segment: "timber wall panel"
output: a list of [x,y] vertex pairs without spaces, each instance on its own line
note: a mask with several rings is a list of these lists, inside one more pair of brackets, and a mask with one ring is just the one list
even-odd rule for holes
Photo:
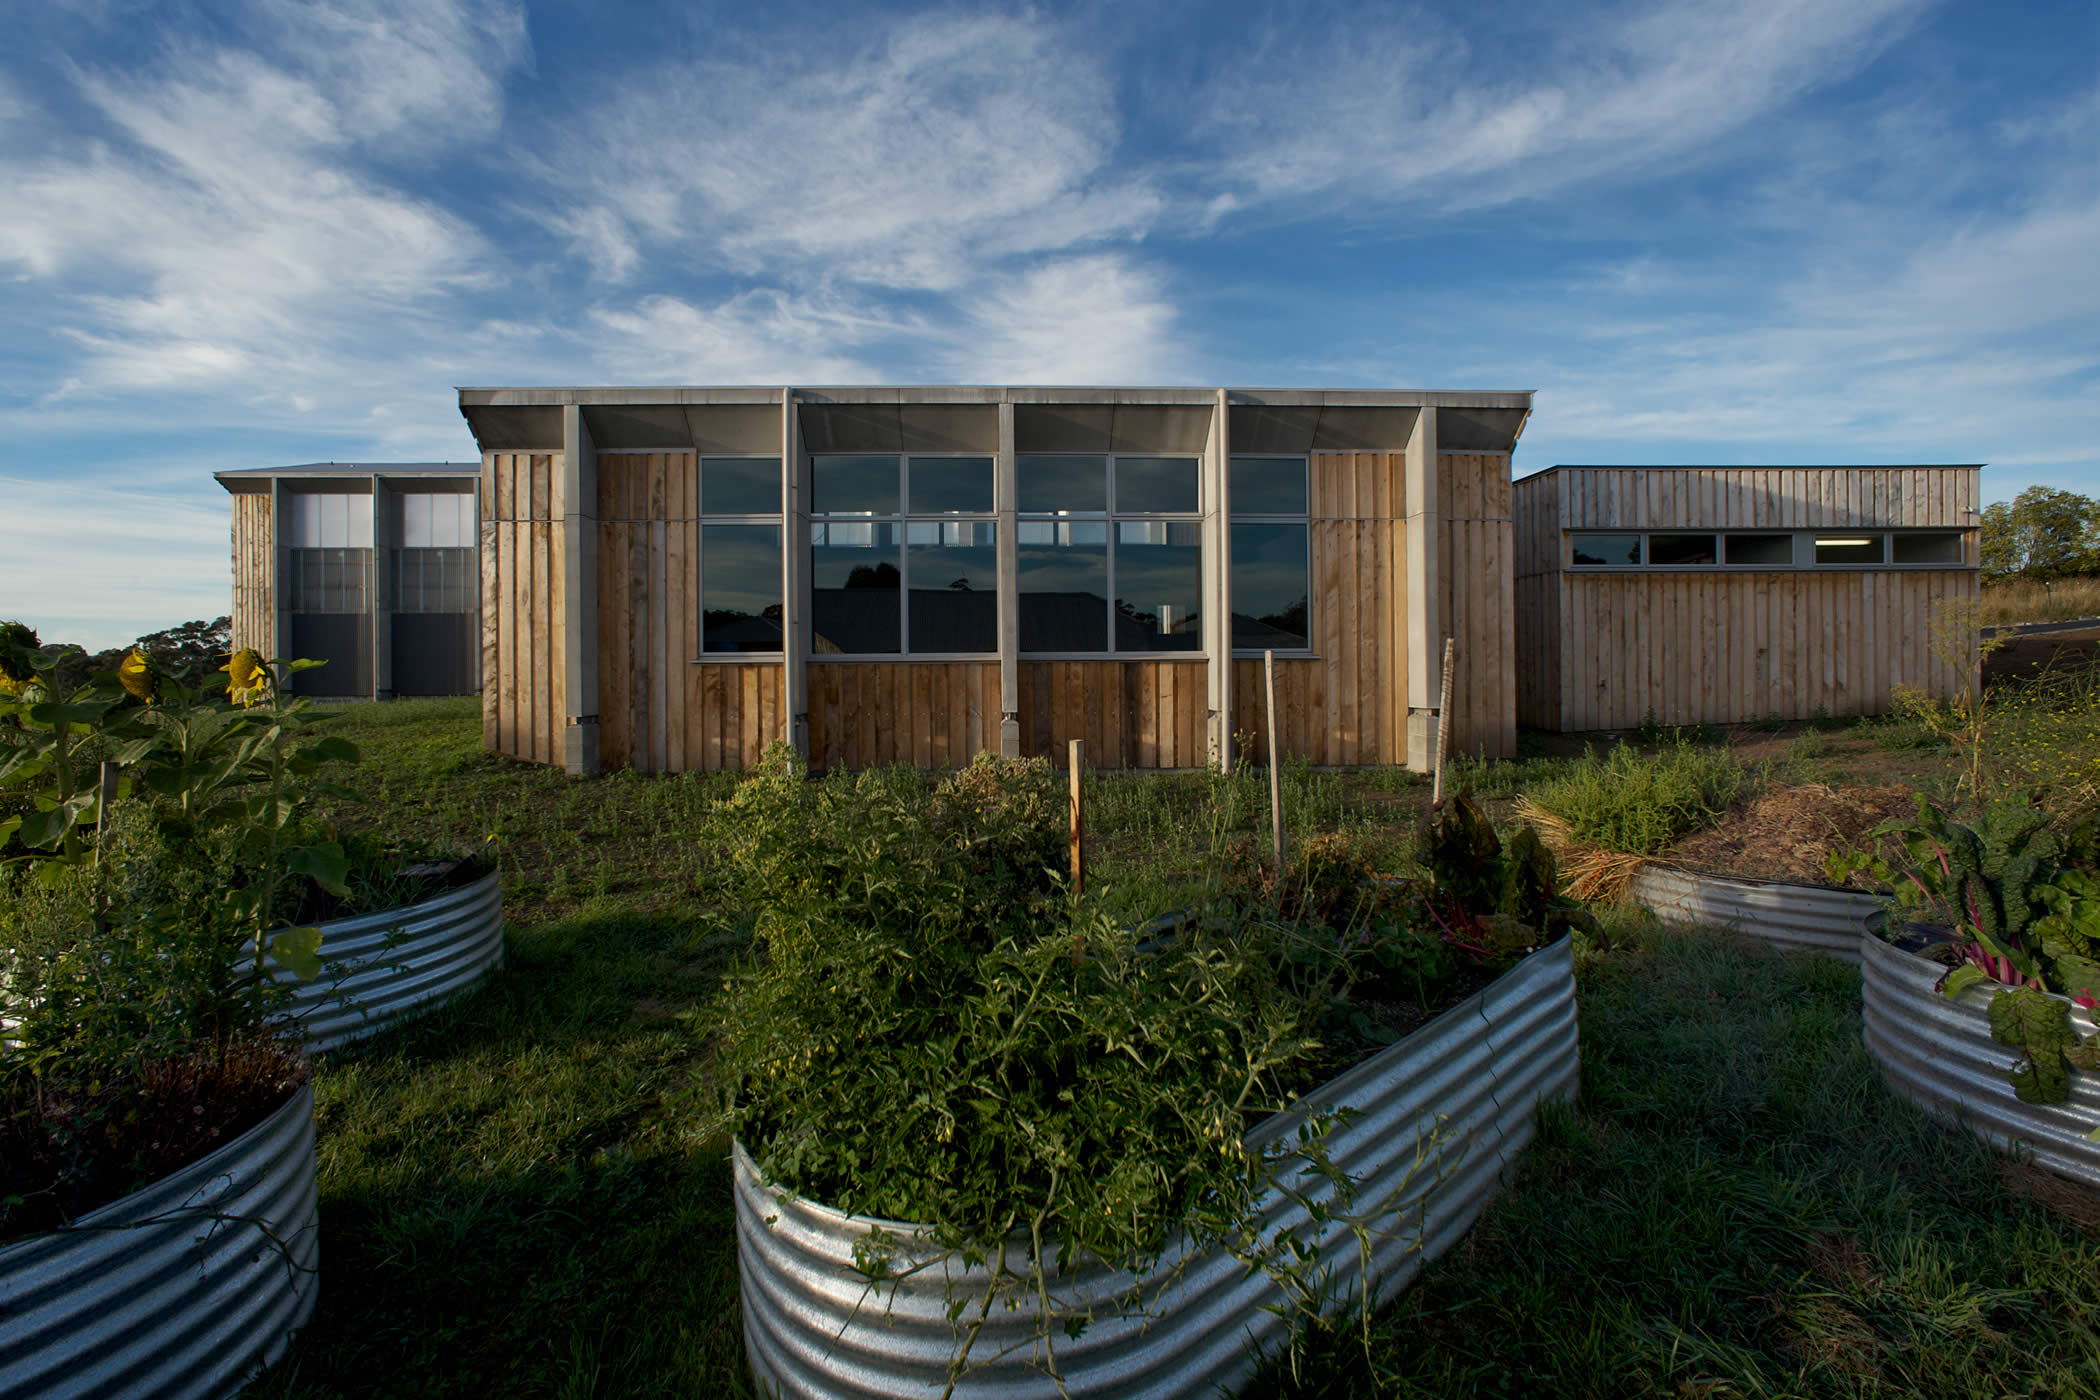
[[564,553],[559,524],[553,514],[553,458],[552,454],[489,452],[483,458],[482,520],[483,666],[484,741],[491,749],[528,761],[553,764],[562,762],[563,732]]
[[[1208,763],[1207,733],[1208,691],[1205,663],[1199,658],[1186,661],[1021,661],[1018,671],[1020,750],[1024,756],[1042,756],[1061,766],[1070,740],[1083,740],[1090,768],[1198,768]],[[983,707],[993,717],[987,744],[997,743],[997,668],[993,665]]]
[[1950,699],[1963,689],[1964,677],[1932,656],[1928,643],[1933,619],[1946,605],[1977,597],[1978,578],[1967,570],[1631,573],[1567,574],[1561,580],[1569,616],[1565,704],[1560,727],[1571,731],[1625,729],[1650,721],[1665,724],[1741,724],[1776,714],[1789,719],[1887,713],[1899,685]]
[[252,648],[266,659],[276,656],[274,579],[276,555],[271,516],[272,495],[266,491],[233,495],[231,540],[232,580],[231,646],[235,649]]
[[980,753],[998,751],[1001,679],[997,662],[811,662],[808,668],[809,755],[812,768],[823,772],[836,767],[859,769],[902,763],[938,770],[962,768]]
[[1457,650],[1447,751],[1494,757],[1513,756],[1516,746],[1516,663],[1513,529],[1510,460],[1506,454],[1439,453],[1439,484],[1443,521],[1439,565],[1446,633],[1455,639]]
[[1564,529],[1791,529],[1899,527],[1974,528],[1977,524],[1977,472],[1969,467],[1866,468],[1723,468],[1563,467],[1533,481],[1558,480]]

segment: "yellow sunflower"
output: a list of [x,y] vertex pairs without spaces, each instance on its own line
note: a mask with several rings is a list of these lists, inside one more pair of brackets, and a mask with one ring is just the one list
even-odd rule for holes
[[250,705],[261,701],[271,682],[271,677],[258,652],[251,648],[242,648],[233,653],[226,665],[220,669],[229,675],[228,696],[235,704]]
[[117,674],[120,683],[127,692],[144,703],[152,704],[158,697],[161,676],[149,657],[139,649],[133,648],[119,665]]

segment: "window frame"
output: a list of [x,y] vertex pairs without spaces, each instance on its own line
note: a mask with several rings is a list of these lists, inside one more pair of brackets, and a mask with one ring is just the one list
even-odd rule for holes
[[[691,569],[695,597],[692,623],[694,630],[689,640],[692,664],[781,663],[786,657],[787,588],[784,566],[780,594],[782,646],[771,651],[709,651],[706,646],[706,528],[711,525],[771,525],[780,531],[783,567],[793,542],[786,520],[784,463],[782,457],[750,452],[694,454],[692,488],[694,533]],[[772,460],[780,470],[783,507],[772,512],[708,512],[702,489],[702,471],[707,460]]]
[[[1016,656],[1020,662],[1147,661],[1204,661],[1209,655],[1199,626],[1196,648],[1172,650],[1120,650],[1116,646],[1119,541],[1117,526],[1124,522],[1195,523],[1198,533],[1198,608],[1203,607],[1203,563],[1207,549],[1201,538],[1201,524],[1212,493],[1202,453],[1150,451],[1104,452],[1058,451],[1016,452],[1016,460],[1053,457],[1101,460],[1105,465],[1104,509],[1097,511],[1021,511],[1015,501],[1015,549],[1021,548],[1020,530],[1023,523],[1104,523],[1106,531],[1105,647],[1097,651],[1035,651],[1020,649],[1016,637]],[[1120,512],[1117,507],[1116,462],[1123,458],[1184,461],[1193,464],[1198,492],[1194,509],[1186,512]],[[1023,596],[1016,571],[1016,615]]]
[[[894,652],[820,652],[813,649],[816,636],[813,599],[807,626],[807,660],[821,664],[844,664],[926,662],[976,663],[997,662],[1000,652],[996,621],[990,650],[966,652],[912,651],[910,633],[911,524],[990,524],[996,561],[1000,508],[997,453],[952,450],[901,452],[809,452],[812,501],[817,462],[826,457],[894,457],[898,467],[896,513],[807,511],[804,518],[809,530],[805,549],[816,549],[815,528],[835,524],[893,525],[897,531],[896,564],[898,570],[899,648]],[[993,482],[992,503],[986,510],[917,512],[911,508],[909,469],[913,460],[981,460],[990,464]],[[995,562],[993,592],[996,618],[998,585]],[[814,591],[813,569],[808,586]]]
[[[1272,649],[1277,657],[1287,659],[1319,659],[1320,653],[1316,647],[1318,611],[1317,591],[1313,586],[1314,568],[1311,503],[1311,454],[1241,453],[1229,453],[1224,470],[1228,481],[1234,461],[1293,461],[1304,466],[1306,487],[1306,509],[1301,513],[1242,511],[1229,505],[1224,533],[1226,613],[1224,637],[1230,659],[1259,659]],[[1306,641],[1304,647],[1288,649],[1245,648],[1234,645],[1231,634],[1236,598],[1233,588],[1232,528],[1240,524],[1296,524],[1304,527],[1306,544]]]

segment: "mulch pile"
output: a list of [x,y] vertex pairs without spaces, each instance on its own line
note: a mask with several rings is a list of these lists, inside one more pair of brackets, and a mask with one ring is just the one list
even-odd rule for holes
[[1831,884],[1825,865],[1829,854],[1857,845],[1873,827],[1890,818],[1913,815],[1916,802],[1908,786],[1833,788],[1814,784],[1771,789],[1731,813],[1719,826],[1694,833],[1673,845],[1668,858],[1689,868],[1758,879]]

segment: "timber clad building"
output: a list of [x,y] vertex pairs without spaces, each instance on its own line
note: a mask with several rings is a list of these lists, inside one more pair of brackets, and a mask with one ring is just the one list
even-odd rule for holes
[[1979,597],[1979,466],[1904,467],[1556,467],[1516,482],[1517,718],[1528,727],[1570,731],[1625,729],[1649,722],[1677,725],[1885,713],[1900,686],[1949,698],[1965,689],[1974,666],[1952,667],[1933,653],[1934,622]]
[[232,495],[232,644],[271,658],[309,658],[327,663],[292,676],[294,693],[341,698],[468,694],[479,690],[479,571],[476,564],[478,475],[472,463],[315,464],[217,472],[214,477]]
[[480,658],[488,746],[582,774],[625,765],[645,772],[745,768],[776,738],[797,745],[815,765],[958,767],[979,752],[1050,755],[1079,738],[1097,766],[1182,769],[1231,758],[1236,731],[1264,745],[1262,652],[1275,651],[1280,746],[1317,764],[1429,764],[1440,702],[1442,640],[1456,639],[1450,738],[1455,751],[1510,754],[1517,724],[1510,460],[1532,402],[1529,393],[884,387],[880,388],[461,389],[459,405],[480,446]]

